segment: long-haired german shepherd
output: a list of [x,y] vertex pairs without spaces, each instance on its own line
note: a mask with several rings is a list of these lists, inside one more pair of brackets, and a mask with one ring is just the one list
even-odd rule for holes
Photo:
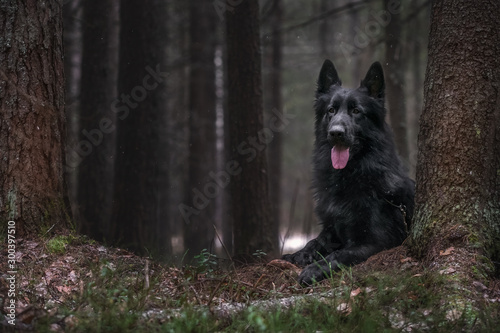
[[375,253],[400,245],[406,237],[411,221],[414,205],[414,182],[408,178],[396,153],[392,132],[385,122],[384,91],[385,87],[383,69],[377,61],[370,68],[358,89],[344,89],[333,64],[330,60],[325,60],[318,79],[315,105],[316,114],[315,129],[316,136],[313,159],[314,165],[313,185],[316,214],[323,226],[323,230],[316,239],[310,240],[303,249],[293,254],[284,255],[283,259],[305,267],[299,277],[300,284],[309,284],[323,279],[343,265],[347,266],[362,262]]

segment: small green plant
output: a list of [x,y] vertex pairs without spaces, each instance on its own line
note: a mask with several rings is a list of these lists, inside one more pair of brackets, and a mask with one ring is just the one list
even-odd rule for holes
[[203,249],[200,254],[195,256],[194,258],[196,262],[196,270],[198,274],[212,274],[214,271],[217,265],[216,256],[208,251],[207,249]]
[[260,250],[256,250],[252,255],[258,258],[259,260],[264,258],[267,254],[264,251]]

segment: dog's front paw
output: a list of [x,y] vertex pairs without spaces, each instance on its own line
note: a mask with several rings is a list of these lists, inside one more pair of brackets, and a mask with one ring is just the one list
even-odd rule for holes
[[317,263],[313,263],[304,268],[302,272],[299,275],[298,279],[298,283],[303,286],[308,286],[320,281],[326,278],[331,276],[331,272],[324,270],[326,269]]
[[293,254],[286,254],[282,256],[282,259],[301,267],[304,267],[312,263],[314,260],[313,256],[306,252],[300,251],[297,252]]
[[299,275],[298,279],[298,283],[304,286],[311,285],[314,283],[331,277],[333,272],[339,270],[339,263],[334,258],[328,257],[322,260],[317,261],[305,267]]

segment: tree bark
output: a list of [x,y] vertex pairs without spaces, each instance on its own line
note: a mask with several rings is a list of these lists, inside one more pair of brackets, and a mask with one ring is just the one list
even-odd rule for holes
[[488,256],[494,260],[498,260],[500,251],[500,49],[500,37],[497,20],[500,15],[500,3],[495,1],[483,2],[480,7],[476,3],[460,0],[444,0],[433,2],[429,46],[429,56],[424,87],[424,108],[421,119],[418,148],[419,152],[417,170],[416,210],[411,238],[411,248],[419,255],[432,259],[438,257],[439,251],[451,245],[468,249],[470,253]]
[[170,238],[164,205],[168,189],[167,178],[167,156],[164,132],[165,125],[166,92],[164,90],[167,73],[165,52],[166,24],[166,0],[153,0],[148,2],[120,1],[120,16],[121,28],[120,37],[118,94],[120,98],[111,105],[117,117],[117,153],[115,165],[114,205],[113,210],[113,227],[110,232],[112,239],[133,250],[143,253],[145,248],[150,252],[165,254],[170,250]]
[[117,60],[114,47],[118,32],[115,28],[117,21],[115,0],[83,1],[83,18],[82,27],[83,33],[82,72],[81,81],[79,139],[84,140],[91,143],[91,151],[80,163],[78,169],[78,195],[77,199],[79,211],[78,217],[81,231],[98,240],[103,240],[106,226],[110,223],[112,202],[113,184],[114,149],[116,133],[115,125],[105,132],[101,131],[101,122],[109,120],[113,125],[116,121],[116,116],[110,112],[110,105],[116,96]]
[[230,159],[226,164],[226,168],[231,176],[230,180],[231,192],[231,211],[233,220],[234,252],[236,256],[250,256],[257,250],[261,250],[272,256],[278,255],[278,235],[273,233],[273,222],[271,218],[271,207],[268,194],[267,162],[265,149],[268,131],[264,131],[262,97],[260,40],[259,31],[259,9],[257,1],[243,1],[226,14],[228,93],[228,119],[229,123]]
[[0,218],[1,222],[12,220],[16,222],[16,233],[21,236],[37,235],[43,230],[63,230],[69,226],[70,218],[66,187],[63,176],[65,129],[64,102],[64,80],[62,34],[62,11],[61,4],[55,0],[42,2],[34,0],[21,1],[12,0],[0,2],[0,25],[3,35],[0,45],[0,149],[2,161],[0,165]]
[[[189,90],[189,172],[186,203],[192,207],[196,205],[197,190],[211,197],[212,193],[204,193],[213,180],[209,176],[211,172],[216,172],[216,136],[215,131],[216,113],[215,104],[216,100],[215,89],[215,66],[214,62],[216,41],[215,26],[215,14],[212,3],[205,1],[201,2],[194,0],[190,0],[190,61],[191,65],[189,77],[190,81]],[[204,208],[192,214],[186,213],[184,221],[184,239],[185,249],[189,249],[188,257],[198,254],[204,249],[210,249],[214,237],[215,213],[216,203],[215,198],[206,198],[207,202],[203,204]],[[216,191],[215,196],[220,195],[223,189],[216,184],[215,188],[210,188],[208,192]]]

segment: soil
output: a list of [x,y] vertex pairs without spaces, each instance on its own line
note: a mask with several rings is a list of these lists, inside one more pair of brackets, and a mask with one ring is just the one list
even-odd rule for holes
[[[105,270],[114,271],[116,279],[123,281],[139,291],[146,290],[146,311],[169,307],[165,299],[172,301],[179,300],[193,304],[219,308],[225,304],[247,304],[252,301],[308,294],[332,289],[330,283],[326,280],[313,287],[303,287],[297,284],[296,279],[301,269],[287,262],[280,260],[274,260],[269,263],[250,264],[238,267],[231,265],[222,270],[210,267],[203,268],[191,266],[177,267],[161,264],[119,248],[110,248],[79,236],[68,243],[61,254],[49,253],[46,239],[16,239],[16,259],[17,263],[16,284],[16,325],[18,329],[31,329],[38,318],[45,317],[53,317],[56,326],[70,325],[68,316],[63,316],[57,310],[63,305],[70,308],[73,300],[84,293],[90,283],[96,280],[96,275]],[[468,281],[470,288],[483,295],[493,302],[500,302],[500,283],[496,280],[487,280],[479,281],[470,270],[469,257],[458,249],[450,248],[443,250],[434,262],[426,262],[425,267],[440,270],[440,274],[454,274],[461,271]],[[358,276],[391,270],[406,271],[418,274],[424,269],[424,263],[418,261],[410,256],[406,247],[400,246],[373,256],[363,263],[354,267],[353,274]],[[0,263],[0,310],[5,316],[8,312],[9,277],[7,263],[7,249],[5,244],[1,250],[3,260]],[[164,298],[154,297],[161,294]],[[7,325],[6,318],[2,324]]]

